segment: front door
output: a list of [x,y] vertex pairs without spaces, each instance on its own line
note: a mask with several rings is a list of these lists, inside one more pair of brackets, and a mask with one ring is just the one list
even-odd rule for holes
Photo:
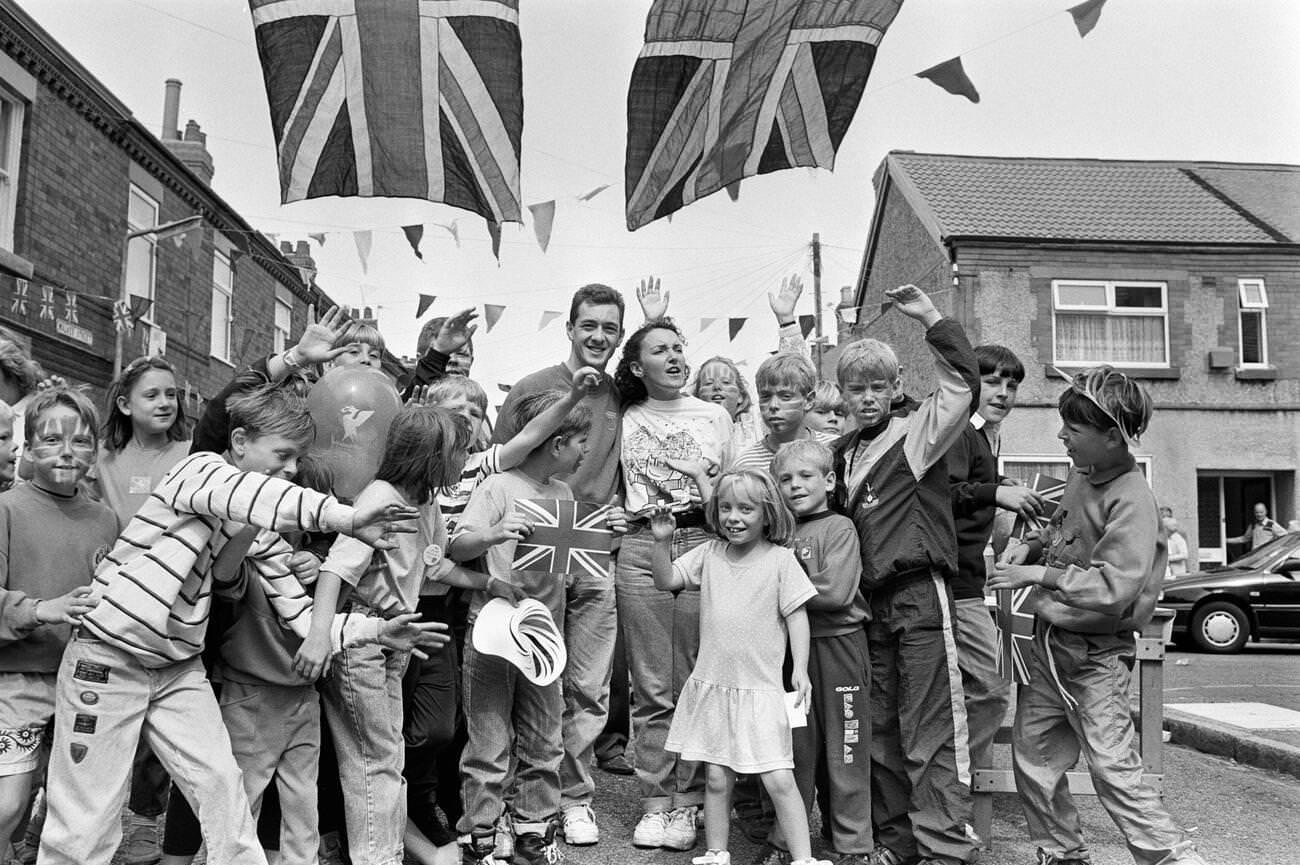
[[1235,472],[1197,472],[1198,558],[1201,567],[1230,562],[1248,552],[1248,544],[1227,544],[1227,538],[1244,534],[1250,529],[1254,504],[1261,501],[1268,506],[1270,514],[1276,514],[1273,478],[1270,474]]

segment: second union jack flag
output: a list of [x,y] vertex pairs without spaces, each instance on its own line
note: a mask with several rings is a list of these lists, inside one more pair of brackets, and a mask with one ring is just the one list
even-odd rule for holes
[[1030,486],[1042,496],[1044,504],[1042,512],[1036,520],[1026,521],[1022,516],[1017,515],[1010,537],[1019,540],[1024,540],[1026,535],[1046,528],[1055,514],[1066,486],[1068,482],[1040,473],[1035,473]]
[[534,527],[528,537],[517,544],[512,565],[514,570],[560,574],[588,574],[604,578],[610,576],[612,534],[606,523],[611,506],[568,500],[529,499],[515,501],[516,511]]
[[645,44],[633,70],[628,99],[628,136],[625,172],[627,225],[633,230],[748,176],[799,166],[833,167],[835,155],[860,101],[880,41],[902,5],[902,0],[655,0],[648,15]]
[[519,158],[523,119],[518,0],[249,0],[278,152],[282,202],[329,196],[386,196],[424,198],[473,211],[494,222],[520,221]]
[[997,639],[996,667],[1002,678],[1016,684],[1027,684],[1030,679],[1028,658],[1035,632],[1035,615],[1026,609],[1032,586],[1017,589],[995,591],[998,603],[994,611],[994,616]]

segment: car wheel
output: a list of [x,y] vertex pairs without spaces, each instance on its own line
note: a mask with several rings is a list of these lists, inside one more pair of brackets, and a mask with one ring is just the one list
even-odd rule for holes
[[1193,641],[1203,651],[1214,653],[1234,653],[1240,651],[1249,639],[1250,631],[1249,621],[1244,611],[1232,602],[1216,601],[1206,604],[1197,610],[1193,616],[1191,624],[1191,633]]

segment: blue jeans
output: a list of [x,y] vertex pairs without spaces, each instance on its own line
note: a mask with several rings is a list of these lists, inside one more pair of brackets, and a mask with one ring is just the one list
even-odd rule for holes
[[507,781],[510,777],[512,742],[516,759],[511,800],[516,832],[542,834],[557,815],[560,799],[559,772],[564,752],[562,730],[564,707],[561,679],[543,687],[530,683],[517,668],[505,659],[477,651],[472,644],[473,625],[465,641],[463,669],[463,705],[468,727],[468,741],[462,753],[461,763],[464,812],[456,827],[460,833],[483,837],[493,833],[496,820],[502,813]]
[[566,603],[564,629],[567,663],[562,677],[564,698],[563,729],[564,756],[560,768],[561,808],[591,802],[595,788],[591,767],[594,745],[604,728],[608,710],[611,673],[617,626],[614,581],[587,574],[571,574],[566,579]]
[[323,705],[333,738],[344,797],[344,811],[351,858],[355,865],[402,865],[406,819],[406,783],[402,773],[404,762],[402,679],[410,654],[388,651],[375,643],[342,650],[333,661],[331,675],[322,679]]
[[[634,695],[632,721],[636,746],[636,769],[645,813],[703,803],[704,784],[702,767],[664,749],[676,702],[693,669],[699,645],[700,594],[695,591],[671,594],[655,588],[650,571],[650,554],[654,542],[648,530],[633,528],[622,541],[616,572],[618,616],[624,630],[626,654]],[[711,537],[705,529],[691,528],[674,531],[671,550],[674,559]]]

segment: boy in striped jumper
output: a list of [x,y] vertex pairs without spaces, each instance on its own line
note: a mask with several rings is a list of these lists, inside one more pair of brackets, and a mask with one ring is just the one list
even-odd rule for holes
[[219,708],[200,661],[213,591],[233,588],[214,584],[213,565],[220,552],[250,525],[263,529],[248,551],[248,563],[279,618],[303,638],[316,629],[329,632],[335,646],[373,640],[409,647],[422,631],[406,618],[380,628],[381,619],[335,619],[332,609],[313,614],[311,601],[287,567],[292,548],[272,533],[286,531],[337,531],[360,539],[380,550],[392,547],[391,532],[409,532],[413,509],[389,506],[358,511],[328,496],[290,483],[297,457],[314,436],[314,426],[303,400],[276,388],[248,394],[230,403],[231,431],[226,453],[193,453],[169,472],[96,569],[91,596],[97,605],[85,614],[63,658],[57,679],[55,715],[56,745],[49,768],[48,811],[38,862],[82,865],[109,864],[120,839],[120,817],[136,742],[144,734],[205,825],[209,861],[243,865],[266,865]]

